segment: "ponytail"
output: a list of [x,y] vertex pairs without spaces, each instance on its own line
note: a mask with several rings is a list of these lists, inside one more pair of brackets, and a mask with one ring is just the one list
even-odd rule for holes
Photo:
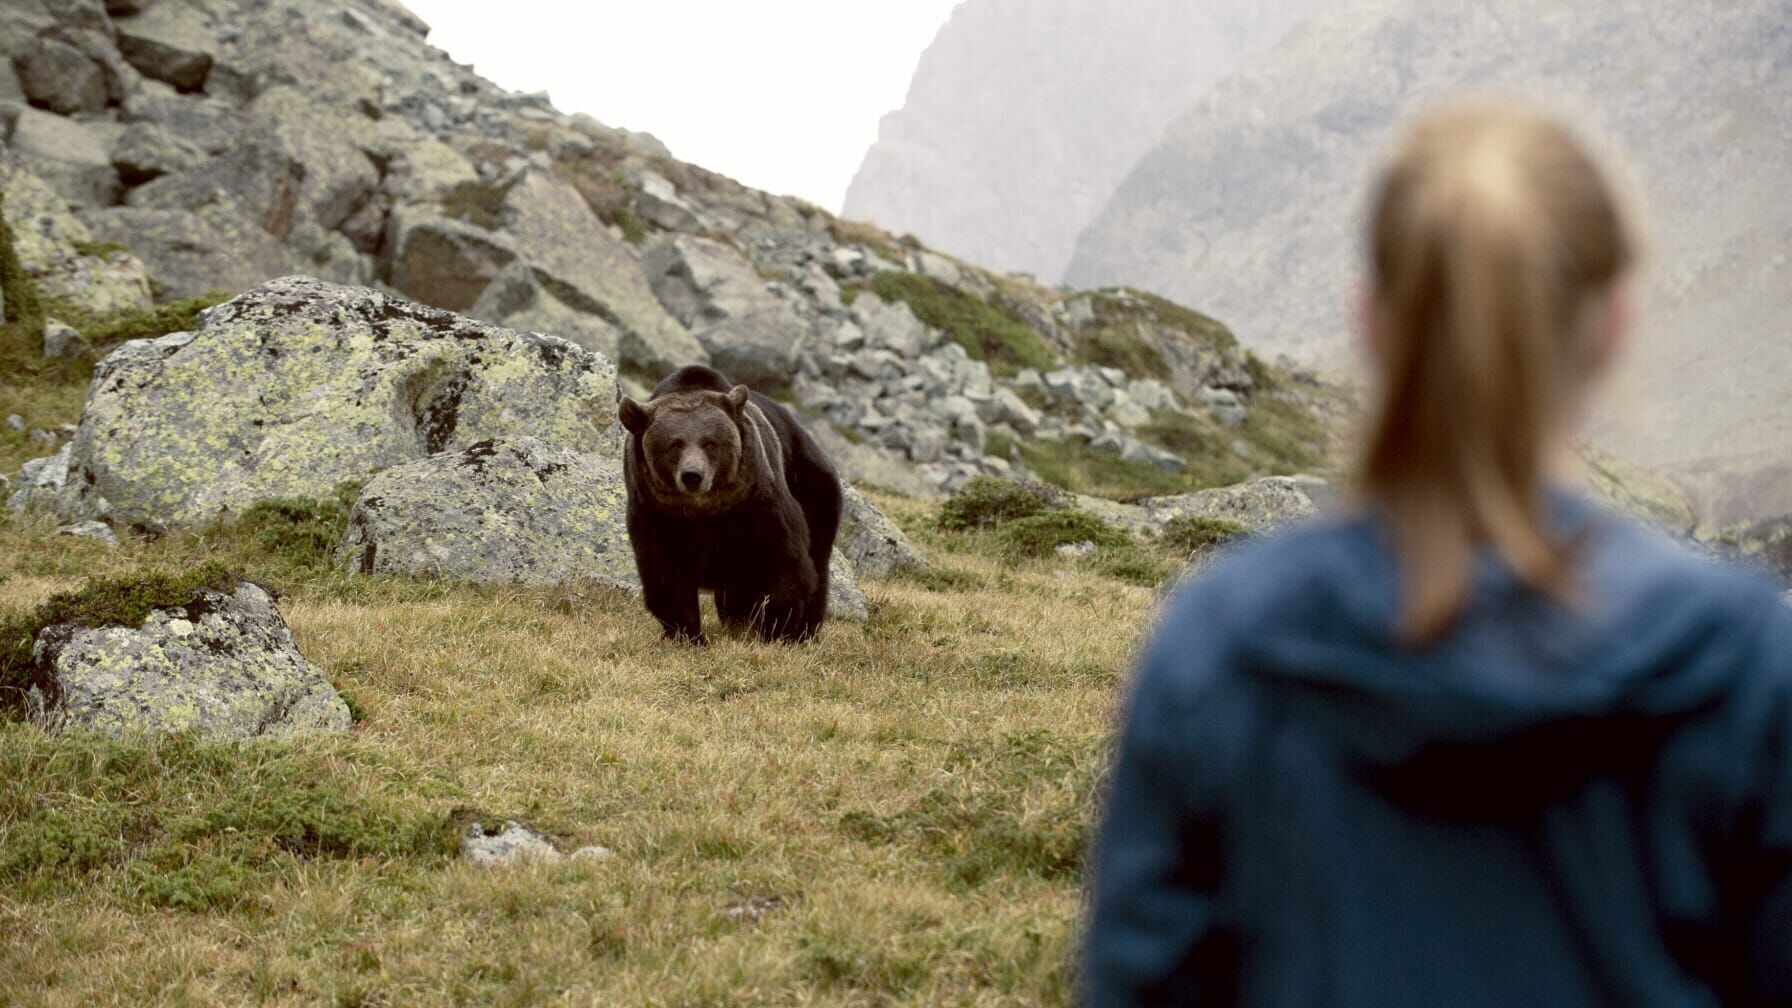
[[1416,127],[1383,175],[1370,221],[1373,306],[1367,332],[1380,367],[1381,391],[1359,469],[1360,488],[1388,517],[1401,570],[1403,641],[1420,646],[1447,633],[1466,604],[1472,566],[1481,547],[1490,548],[1525,585],[1560,599],[1572,596],[1575,576],[1573,549],[1550,525],[1545,512],[1547,451],[1553,434],[1565,425],[1594,359],[1582,309],[1621,275],[1631,259],[1630,241],[1606,184],[1589,158],[1560,127],[1535,115],[1510,109],[1484,109],[1435,116]]

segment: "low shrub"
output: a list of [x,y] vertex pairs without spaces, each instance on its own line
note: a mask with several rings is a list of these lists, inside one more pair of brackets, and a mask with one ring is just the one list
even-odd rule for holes
[[1169,519],[1159,533],[1159,541],[1164,545],[1185,555],[1189,555],[1222,545],[1248,533],[1244,526],[1232,521],[1196,515],[1178,514]]
[[1064,501],[1064,492],[1057,487],[1031,480],[1019,480],[988,476],[979,476],[967,482],[940,506],[939,527],[949,530],[964,530],[991,527],[1060,507]]
[[1011,374],[1023,368],[1049,369],[1058,365],[1057,357],[1045,340],[1020,317],[966,291],[921,274],[887,270],[874,277],[870,286],[883,300],[905,302],[923,323],[949,333],[973,359],[985,361],[995,373]]
[[1087,542],[1099,549],[1120,549],[1133,545],[1127,534],[1096,515],[1080,510],[1066,508],[1031,515],[1013,520],[1001,526],[997,533],[1005,549],[1017,555],[1036,558],[1048,555],[1059,546]]

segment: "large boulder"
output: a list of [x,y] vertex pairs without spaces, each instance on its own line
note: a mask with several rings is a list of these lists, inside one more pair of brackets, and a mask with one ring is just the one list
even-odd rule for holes
[[197,331],[126,343],[99,363],[71,449],[68,487],[58,507],[67,517],[107,517],[124,524],[164,527],[200,522],[272,497],[324,497],[338,485],[399,464],[500,436],[536,434],[577,450],[614,452],[619,442],[615,366],[563,340],[500,329],[365,289],[335,286],[305,276],[274,280],[204,313]]
[[707,348],[665,310],[644,278],[633,248],[609,233],[572,186],[546,171],[528,170],[506,190],[502,210],[505,231],[541,286],[567,307],[603,318],[619,330],[619,362],[651,374],[664,373],[686,364],[711,362]]
[[526,436],[483,442],[385,470],[367,483],[353,508],[338,559],[346,567],[367,574],[422,575],[460,581],[552,585],[584,580],[616,587],[639,588],[626,531],[626,502],[620,463],[615,457],[578,453]]
[[326,229],[336,229],[371,198],[379,181],[377,170],[361,149],[373,136],[373,122],[364,115],[336,110],[316,103],[292,86],[278,86],[259,94],[246,110],[305,168],[298,194],[300,215]]
[[143,260],[164,298],[188,298],[215,292],[244,290],[269,279],[300,271],[303,264],[295,252],[278,241],[234,203],[226,201],[191,210],[120,206],[89,212],[83,217],[96,237],[126,247]]
[[74,45],[51,37],[39,37],[14,59],[22,90],[31,103],[61,115],[90,114],[104,110],[108,99],[108,89],[104,69]]
[[843,507],[838,543],[841,553],[852,561],[859,576],[882,579],[906,570],[926,570],[930,565],[898,526],[858,490],[849,486],[843,486]]
[[399,292],[432,306],[462,312],[472,309],[489,285],[517,259],[517,251],[507,238],[489,229],[443,215],[438,209],[423,204],[396,208],[389,218],[390,282]]
[[1235,522],[1254,534],[1270,532],[1318,514],[1318,503],[1325,497],[1324,482],[1308,477],[1278,477],[1260,477],[1242,483],[1187,494],[1149,498],[1141,502],[1153,521],[1161,525],[1177,514]]
[[302,656],[268,592],[244,581],[227,590],[200,588],[185,604],[153,609],[138,626],[51,625],[39,630],[34,642],[30,706],[36,719],[56,730],[83,729],[113,736],[193,730],[215,738],[237,739],[347,729],[351,711],[323,672]]
[[115,22],[119,51],[127,62],[145,76],[164,82],[183,92],[198,91],[205,85],[218,45],[217,36],[206,13],[196,5],[180,2],[158,2],[129,17],[120,18]]
[[[621,331],[601,316],[575,310],[561,301],[537,282],[533,271],[524,263],[515,263],[490,283],[467,313],[472,317],[518,330],[539,332],[563,338],[614,360],[620,360]],[[665,371],[674,368],[669,362],[661,362]],[[661,368],[650,368],[648,373],[657,373]]]
[[230,205],[275,238],[285,239],[299,216],[301,194],[307,178],[307,168],[282,140],[269,136],[257,136],[223,153],[139,186],[130,193],[126,201],[133,207],[195,211],[218,205]]
[[31,107],[20,108],[7,138],[12,154],[27,168],[46,182],[62,197],[78,204],[102,206],[115,202],[119,188],[118,178],[111,162],[106,124],[76,121]]
[[767,290],[767,282],[739,252],[717,240],[688,234],[669,234],[656,237],[646,249],[645,266],[654,292],[677,320],[689,327],[716,367],[736,380],[757,387],[786,388],[795,377],[796,364],[808,327],[787,303]]
[[[552,585],[591,582],[638,594],[641,590],[626,526],[626,488],[617,458],[558,447],[529,436],[494,439],[382,471],[365,485],[354,507],[336,559],[344,568],[370,574],[434,577],[473,583]],[[869,612],[852,561],[837,549],[831,564],[830,614],[837,619],[864,620]]]

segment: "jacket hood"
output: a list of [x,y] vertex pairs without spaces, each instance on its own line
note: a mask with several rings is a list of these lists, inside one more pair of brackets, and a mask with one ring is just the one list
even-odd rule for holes
[[1744,582],[1735,572],[1696,560],[1665,539],[1563,494],[1551,508],[1559,527],[1581,545],[1581,587],[1576,604],[1566,607],[1524,587],[1499,563],[1485,557],[1476,565],[1465,619],[1442,641],[1420,650],[1395,643],[1399,596],[1393,551],[1378,520],[1365,516],[1281,545],[1300,550],[1301,590],[1272,592],[1305,612],[1256,608],[1274,627],[1240,635],[1241,667],[1279,687],[1269,692],[1284,700],[1275,714],[1328,736],[1374,785],[1402,804],[1454,815],[1507,815],[1572,791],[1590,775],[1644,768],[1673,727],[1719,701],[1745,662],[1750,642],[1737,632],[1736,605],[1759,596],[1746,591],[1689,591],[1687,577]]

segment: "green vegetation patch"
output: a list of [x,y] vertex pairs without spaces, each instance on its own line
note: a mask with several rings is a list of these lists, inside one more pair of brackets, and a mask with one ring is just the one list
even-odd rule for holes
[[440,196],[440,202],[444,215],[487,230],[498,230],[504,226],[503,207],[509,188],[481,180],[459,182]]
[[225,528],[226,533],[243,541],[257,557],[275,561],[286,571],[305,571],[330,565],[336,548],[342,541],[350,513],[363,485],[360,481],[347,481],[338,485],[328,498],[284,498],[258,502]]
[[99,889],[125,901],[170,910],[204,911],[242,906],[309,860],[408,857],[443,863],[454,848],[453,830],[412,796],[416,782],[401,788],[392,778],[418,775],[379,765],[369,752],[296,751],[277,744],[246,745],[208,742],[187,734],[148,740],[115,741],[81,732],[49,737],[30,725],[0,725],[0,875],[0,887],[16,898],[30,900]]
[[1064,492],[1057,487],[1031,480],[1017,480],[991,476],[978,476],[964,484],[941,505],[938,523],[941,528],[955,530],[986,528],[1060,507],[1064,501]]
[[32,647],[39,632],[50,625],[69,624],[81,627],[139,626],[153,610],[185,605],[204,589],[231,591],[242,579],[240,571],[215,562],[206,562],[180,572],[151,570],[128,576],[93,580],[77,591],[57,594],[29,613],[0,619],[0,710],[19,710],[33,681]]
[[1159,539],[1165,546],[1185,554],[1192,554],[1225,544],[1248,533],[1245,526],[1228,520],[1196,515],[1178,514],[1169,519],[1159,533]]
[[1012,374],[1023,368],[1050,369],[1058,363],[1056,355],[1042,337],[1020,317],[968,292],[921,274],[887,270],[874,277],[870,286],[883,300],[905,302],[922,322],[949,333],[973,359],[984,361],[998,374]]
[[97,315],[71,303],[52,299],[46,305],[48,314],[81,332],[95,355],[101,355],[120,344],[129,340],[157,338],[174,332],[189,331],[196,327],[202,312],[228,299],[230,295],[220,290],[141,309],[132,309],[108,315]]
[[1122,548],[1132,544],[1127,534],[1098,516],[1078,509],[1065,508],[1019,518],[1002,525],[998,532],[999,539],[1006,549],[1017,555],[1035,558],[1047,556],[1059,546],[1088,542],[1099,548]]
[[1125,460],[1116,455],[1092,450],[1086,442],[1069,439],[1056,441],[1036,439],[1020,446],[1022,462],[1043,480],[1066,488],[1074,492],[1123,501],[1135,500],[1143,497],[1182,492],[1190,488],[1185,476],[1166,471],[1148,463]]

